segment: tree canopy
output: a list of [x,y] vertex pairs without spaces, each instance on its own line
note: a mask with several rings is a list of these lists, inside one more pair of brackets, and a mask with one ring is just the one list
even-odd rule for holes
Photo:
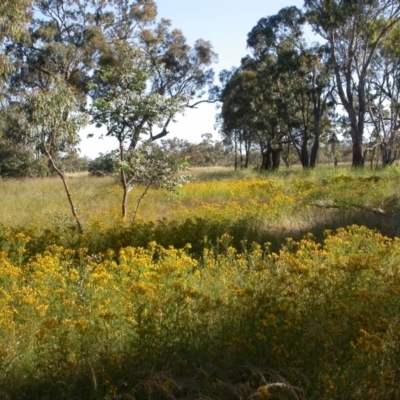
[[[78,150],[79,137],[54,141],[47,150],[35,142],[25,125],[32,116],[28,99],[34,95],[43,100],[53,90],[55,82],[73,95],[77,112],[89,114],[93,124],[104,127],[107,135],[115,138],[122,163],[127,152],[133,151],[144,141],[154,142],[165,137],[172,121],[187,108],[195,108],[202,102],[221,102],[218,123],[224,143],[231,145],[236,155],[236,164],[241,157],[245,166],[249,166],[250,155],[258,151],[261,169],[277,169],[281,159],[288,165],[293,153],[305,169],[317,166],[319,147],[329,148],[332,137],[350,136],[353,166],[362,166],[368,154],[380,155],[383,166],[393,163],[399,151],[399,103],[398,50],[400,7],[398,0],[305,0],[303,10],[293,6],[281,9],[276,15],[262,16],[248,34],[247,43],[250,53],[231,71],[222,71],[220,88],[215,88],[212,64],[218,60],[210,42],[200,38],[190,46],[181,30],[173,27],[171,21],[158,17],[156,3],[152,0],[19,0],[13,1],[5,0],[0,6],[0,79],[2,83],[0,146],[9,146],[10,151],[27,151],[33,163],[45,156],[55,159],[66,151]],[[65,113],[62,124],[72,122],[75,111]],[[60,126],[53,126],[52,138],[60,137]],[[310,27],[316,35],[315,42],[309,40]],[[18,123],[9,123],[18,116]]]
[[[280,148],[282,158],[292,147],[304,168],[315,167],[319,148],[322,143],[328,147],[330,138],[338,136],[337,128],[341,126],[341,134],[350,136],[352,144],[352,166],[362,166],[366,155],[370,149],[381,154],[382,166],[393,162],[398,152],[399,119],[398,114],[397,39],[399,30],[400,4],[395,0],[340,1],[336,0],[305,0],[303,11],[295,7],[284,8],[274,15],[261,18],[249,33],[247,43],[252,54],[244,59],[234,75],[225,73],[221,91],[222,111],[219,117],[222,134],[239,138],[239,146],[247,147],[249,140],[258,147],[263,159],[262,166],[269,168],[268,147]],[[308,41],[305,31],[311,27],[317,36],[315,43]],[[339,119],[346,124],[339,125]],[[366,144],[367,134],[370,140]]]

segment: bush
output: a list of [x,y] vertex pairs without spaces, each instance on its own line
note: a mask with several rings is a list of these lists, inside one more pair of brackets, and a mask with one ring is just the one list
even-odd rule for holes
[[96,159],[89,161],[88,166],[88,170],[90,175],[100,177],[111,175],[115,173],[117,169],[117,156],[116,152],[111,152],[103,154],[101,153]]
[[49,171],[45,158],[37,158],[32,150],[26,149],[22,147],[15,146],[5,143],[0,143],[0,176],[4,178],[17,178],[38,177],[42,177],[48,175]]

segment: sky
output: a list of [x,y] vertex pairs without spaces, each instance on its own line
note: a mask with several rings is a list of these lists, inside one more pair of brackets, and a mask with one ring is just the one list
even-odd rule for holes
[[[218,62],[212,66],[216,74],[216,81],[220,71],[239,66],[241,59],[249,52],[246,48],[247,35],[260,19],[278,13],[280,9],[290,6],[303,7],[303,0],[170,0],[156,0],[158,11],[158,19],[164,18],[172,21],[172,27],[180,29],[186,38],[189,45],[193,45],[196,40],[200,38],[211,42],[214,50],[218,55]],[[201,142],[201,135],[205,133],[212,133],[214,139],[219,140],[219,136],[215,128],[216,104],[202,104],[195,109],[187,109],[184,115],[177,116],[175,123],[171,123],[168,128],[169,133],[166,138],[178,137],[196,143]],[[94,158],[100,153],[104,153],[117,147],[116,139],[110,138],[100,140],[96,138],[99,134],[97,129],[91,127],[86,129],[81,133],[82,141],[80,145],[81,155]],[[89,132],[95,133],[95,138],[85,138]]]

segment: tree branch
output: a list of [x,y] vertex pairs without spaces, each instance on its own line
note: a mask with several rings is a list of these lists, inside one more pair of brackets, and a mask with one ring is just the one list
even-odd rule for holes
[[219,99],[214,99],[216,100],[201,100],[195,103],[190,105],[189,103],[186,107],[191,108],[196,108],[196,106],[202,103],[206,103],[211,104],[215,103],[219,101]]

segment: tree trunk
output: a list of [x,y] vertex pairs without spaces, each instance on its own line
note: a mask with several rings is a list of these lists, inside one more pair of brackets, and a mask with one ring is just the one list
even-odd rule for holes
[[317,163],[318,152],[319,148],[319,139],[315,138],[313,145],[311,149],[310,160],[310,168],[315,168]]
[[240,169],[243,169],[243,159],[242,144],[242,139],[240,138],[239,146],[240,160]]
[[[245,147],[245,167],[246,169],[249,167],[250,157],[251,145],[251,141],[248,137],[247,139],[244,143]],[[248,131],[246,136],[250,135],[249,134]]]
[[281,153],[282,150],[279,148],[275,149],[272,149],[272,169],[274,170],[278,170],[280,165]]
[[302,142],[301,150],[300,155],[300,160],[303,168],[306,169],[310,167],[309,163],[308,144],[308,139],[306,138],[304,138]]
[[235,155],[234,160],[234,168],[236,172],[238,168],[238,155],[237,142],[237,138],[235,133],[234,144],[234,151]]
[[383,142],[382,144],[381,142],[381,156],[382,166],[385,167],[392,164],[395,160],[397,155],[395,151],[392,150],[392,146],[387,144],[388,143]]
[[[120,176],[121,180],[121,184],[123,188],[123,196],[121,205],[122,209],[122,218],[126,220],[127,212],[127,207],[128,189],[128,185],[125,171],[122,165],[121,164]],[[120,160],[122,164],[125,160],[125,154],[124,150],[123,143],[124,142],[120,141]]]
[[335,42],[332,35],[330,39],[332,59],[334,63],[334,69],[336,81],[339,97],[342,102],[344,108],[345,108],[350,120],[352,143],[352,167],[364,167],[364,159],[362,150],[363,140],[363,135],[365,112],[365,88],[360,87],[365,81],[365,77],[361,76],[359,79],[358,91],[360,107],[358,114],[355,108],[353,101],[352,85],[351,82],[352,71],[350,67],[353,63],[353,60],[349,60],[347,68],[345,72],[346,90],[346,95],[342,83],[342,77],[340,68],[337,62],[335,51]]
[[310,160],[310,168],[315,168],[317,163],[317,158],[319,149],[320,141],[320,116],[321,112],[320,111],[321,107],[316,107],[314,111],[314,141],[311,149]]
[[261,160],[260,171],[265,171],[267,168],[267,161],[268,155],[266,151],[264,150],[262,150],[261,153]]
[[371,171],[374,167],[374,162],[376,150],[376,149],[375,145],[372,150],[372,151],[370,166]]
[[270,143],[269,144],[268,142],[267,147],[263,152],[263,169],[267,171],[271,169],[272,165],[271,157],[272,153],[272,149]]
[[290,142],[288,142],[287,145],[287,149],[286,154],[283,152],[282,158],[284,162],[286,167],[289,168],[290,166],[290,157],[291,151]]
[[279,148],[273,149],[271,145],[269,144],[268,144],[266,149],[262,152],[262,163],[260,169],[263,170],[278,170],[280,165],[281,153],[282,150]]
[[261,163],[260,170],[265,170],[267,169],[268,155],[266,150],[263,150],[261,153],[262,160]]
[[365,159],[364,159],[363,155],[362,136],[362,132],[361,134],[357,126],[352,126],[352,156],[353,154],[352,165],[354,167],[363,167]]
[[52,167],[57,173],[60,177],[63,183],[66,194],[70,205],[71,211],[77,224],[79,232],[83,235],[83,228],[79,219],[77,212],[77,210],[72,199],[72,196],[70,191],[66,180],[64,175],[61,170],[57,167],[50,153],[46,147],[47,146],[44,146],[44,150]]
[[245,169],[248,169],[249,163],[249,152],[246,151],[245,160]]

